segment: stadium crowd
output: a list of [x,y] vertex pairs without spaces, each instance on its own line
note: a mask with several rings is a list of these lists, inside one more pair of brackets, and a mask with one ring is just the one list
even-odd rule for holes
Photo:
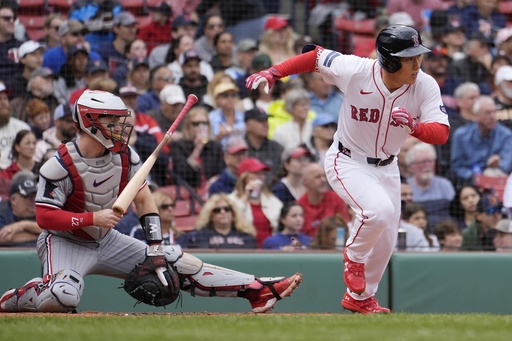
[[[199,103],[189,112],[158,159],[148,178],[164,226],[164,242],[185,248],[305,250],[342,248],[354,217],[351,209],[329,188],[322,164],[336,128],[343,95],[315,73],[288,77],[277,82],[269,95],[261,87],[250,91],[245,88],[245,77],[300,53],[304,43],[315,43],[347,53],[354,53],[353,45],[339,45],[350,38],[335,39],[332,9],[351,19],[374,19],[376,33],[387,24],[406,24],[418,28],[431,52],[424,56],[422,69],[438,82],[452,130],[446,145],[428,145],[411,137],[398,156],[402,182],[402,216],[397,250],[428,252],[467,250],[512,251],[512,87],[512,24],[499,10],[499,0],[426,1],[422,0],[352,1],[318,1],[312,4],[310,23],[317,23],[314,37],[299,35],[286,15],[280,15],[274,1],[216,1],[196,0],[145,2],[144,12],[133,12],[121,2],[109,0],[77,0],[63,12],[45,6],[43,30],[37,36],[18,19],[23,4],[12,0],[1,0],[0,5],[0,225],[0,246],[34,246],[40,230],[35,221],[35,194],[39,167],[54,154],[61,142],[75,139],[76,129],[72,116],[74,103],[86,89],[108,91],[120,96],[132,114],[134,129],[129,144],[144,160],[151,154],[181,110],[189,93],[199,97]],[[131,211],[115,228],[143,240],[137,217]],[[363,57],[375,58],[374,50]]]

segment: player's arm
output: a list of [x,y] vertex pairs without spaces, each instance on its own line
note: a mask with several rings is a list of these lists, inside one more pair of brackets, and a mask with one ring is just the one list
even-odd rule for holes
[[317,60],[323,49],[323,48],[317,45],[311,44],[304,46],[302,54],[292,57],[281,63],[273,66],[266,70],[261,71],[248,77],[246,81],[246,88],[251,89],[256,89],[261,84],[265,84],[265,90],[268,94],[269,89],[273,86],[278,79],[291,75],[304,73],[313,72],[317,69]]
[[446,143],[449,137],[450,130],[450,126],[437,122],[430,122],[424,123],[415,121],[412,116],[406,109],[397,107],[391,111],[392,118],[400,125],[406,129],[413,136],[426,143],[433,144],[442,144]]
[[144,230],[146,235],[146,239],[149,245],[160,244],[162,240],[162,236],[161,227],[160,217],[158,213],[158,209],[154,201],[151,193],[147,185],[145,185],[139,190],[137,194],[134,198],[134,203],[139,216],[140,223]]

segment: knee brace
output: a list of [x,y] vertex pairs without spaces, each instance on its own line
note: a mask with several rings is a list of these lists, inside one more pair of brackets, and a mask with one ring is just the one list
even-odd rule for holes
[[43,292],[38,296],[36,305],[38,311],[47,312],[70,312],[78,306],[81,296],[83,293],[84,281],[81,275],[72,270],[62,270],[55,275],[53,280],[50,283],[48,289]]
[[166,261],[171,264],[176,271],[181,275],[190,275],[195,274],[199,272],[203,265],[202,261],[196,257],[182,251],[181,249],[174,246],[167,245],[162,247],[165,255]]

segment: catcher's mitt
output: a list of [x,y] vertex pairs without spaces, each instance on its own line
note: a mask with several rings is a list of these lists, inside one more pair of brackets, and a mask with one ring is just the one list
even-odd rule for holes
[[[148,256],[143,263],[136,265],[134,269],[130,272],[125,280],[123,287],[125,291],[139,302],[145,303],[149,305],[158,306],[165,306],[175,301],[178,297],[180,293],[180,283],[179,276],[175,270],[167,263],[163,257],[154,257]],[[156,274],[155,269],[162,266],[167,269],[164,273],[165,278],[169,286],[164,286]]]

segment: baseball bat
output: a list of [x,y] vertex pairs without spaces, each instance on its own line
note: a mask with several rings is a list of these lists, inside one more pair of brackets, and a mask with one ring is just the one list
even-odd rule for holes
[[162,140],[136,173],[135,173],[114,203],[112,208],[115,213],[119,215],[124,214],[138,192],[156,161],[162,149],[169,141],[172,135],[186,114],[193,105],[197,103],[198,99],[194,94],[189,95],[183,108],[173,123],[164,136]]

